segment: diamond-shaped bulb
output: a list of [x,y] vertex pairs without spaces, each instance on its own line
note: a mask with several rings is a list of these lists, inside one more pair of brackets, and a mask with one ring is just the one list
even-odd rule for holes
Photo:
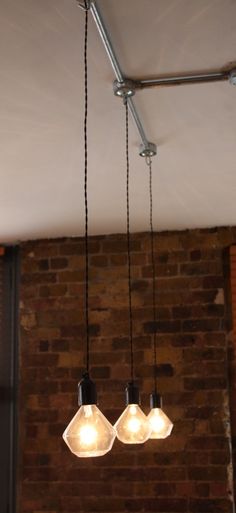
[[91,457],[102,456],[111,450],[116,434],[115,430],[110,423],[95,404],[90,405],[82,405],[66,429],[63,434],[63,438],[72,453],[79,457]]
[[117,421],[114,427],[115,427],[118,439],[122,442],[128,444],[132,444],[143,443],[150,437],[151,428],[148,421],[146,416],[141,409],[138,404],[128,404],[128,405],[122,414]]
[[161,408],[155,407],[157,408],[152,408],[147,418],[151,429],[150,439],[163,439],[169,436],[171,433],[173,427],[173,423],[171,421],[163,411]]

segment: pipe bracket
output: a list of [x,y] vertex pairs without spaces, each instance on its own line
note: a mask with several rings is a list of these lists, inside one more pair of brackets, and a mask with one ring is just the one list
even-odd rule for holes
[[135,87],[136,89],[135,83],[133,80],[129,79],[125,79],[121,82],[117,80],[116,79],[113,83],[113,87],[114,95],[123,98],[125,98],[133,96],[135,93]]
[[147,142],[146,144],[142,144],[140,145],[139,154],[142,157],[146,158],[150,158],[156,155],[157,153],[157,147],[155,143]]

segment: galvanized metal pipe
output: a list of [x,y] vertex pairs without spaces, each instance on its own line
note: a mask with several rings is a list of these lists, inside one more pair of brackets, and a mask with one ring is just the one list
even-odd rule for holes
[[[91,3],[90,10],[92,14],[97,27],[99,33],[105,48],[114,72],[118,82],[124,82],[125,78],[122,72],[119,62],[117,58],[109,35],[104,22],[100,11],[96,3],[96,1],[92,0]],[[146,148],[148,145],[148,140],[145,133],[143,126],[137,111],[136,107],[132,98],[127,98],[129,109],[136,125],[143,144]]]
[[214,72],[194,74],[170,76],[147,79],[134,80],[135,88],[139,88],[171,86],[188,84],[205,83],[229,80],[229,71],[222,71],[220,72]]
[[90,10],[92,14],[101,38],[111,63],[114,72],[117,80],[121,83],[123,80],[123,74],[119,63],[116,56],[112,43],[104,22],[100,11],[95,1],[91,2]]

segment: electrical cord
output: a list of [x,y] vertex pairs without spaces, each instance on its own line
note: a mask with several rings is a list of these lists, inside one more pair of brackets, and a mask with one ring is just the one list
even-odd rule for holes
[[152,277],[152,296],[153,318],[154,327],[153,340],[153,367],[154,381],[155,393],[157,390],[157,371],[156,373],[157,365],[157,330],[156,325],[157,321],[156,306],[156,269],[155,264],[154,245],[154,241],[153,218],[153,201],[152,178],[152,161],[150,156],[146,160],[149,170],[149,191],[150,213],[150,235],[151,255]]
[[130,233],[130,219],[129,196],[129,136],[129,123],[128,108],[127,99],[125,99],[125,114],[126,136],[126,195],[127,217],[127,247],[128,269],[128,288],[129,310],[129,328],[130,350],[130,360],[131,378],[131,382],[135,381],[134,380],[134,366],[133,343],[133,327],[132,304],[131,281],[131,256]]
[[86,333],[86,369],[89,374],[90,360],[90,354],[89,350],[90,348],[89,327],[89,261],[88,238],[88,190],[87,186],[88,182],[88,139],[87,135],[88,127],[88,64],[87,53],[88,31],[88,11],[89,9],[87,1],[85,0],[84,5],[85,18],[84,37],[84,106],[84,196],[85,218],[85,311]]

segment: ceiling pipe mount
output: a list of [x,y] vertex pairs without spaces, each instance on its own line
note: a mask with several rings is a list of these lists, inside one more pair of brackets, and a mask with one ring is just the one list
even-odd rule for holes
[[116,79],[113,83],[113,89],[115,96],[126,98],[133,96],[135,93],[136,85],[134,81],[129,79],[125,79],[121,82],[117,80]]
[[146,145],[141,144],[139,150],[139,155],[142,157],[147,158],[151,158],[157,154],[157,148],[155,144],[153,143],[148,142],[148,144]]

